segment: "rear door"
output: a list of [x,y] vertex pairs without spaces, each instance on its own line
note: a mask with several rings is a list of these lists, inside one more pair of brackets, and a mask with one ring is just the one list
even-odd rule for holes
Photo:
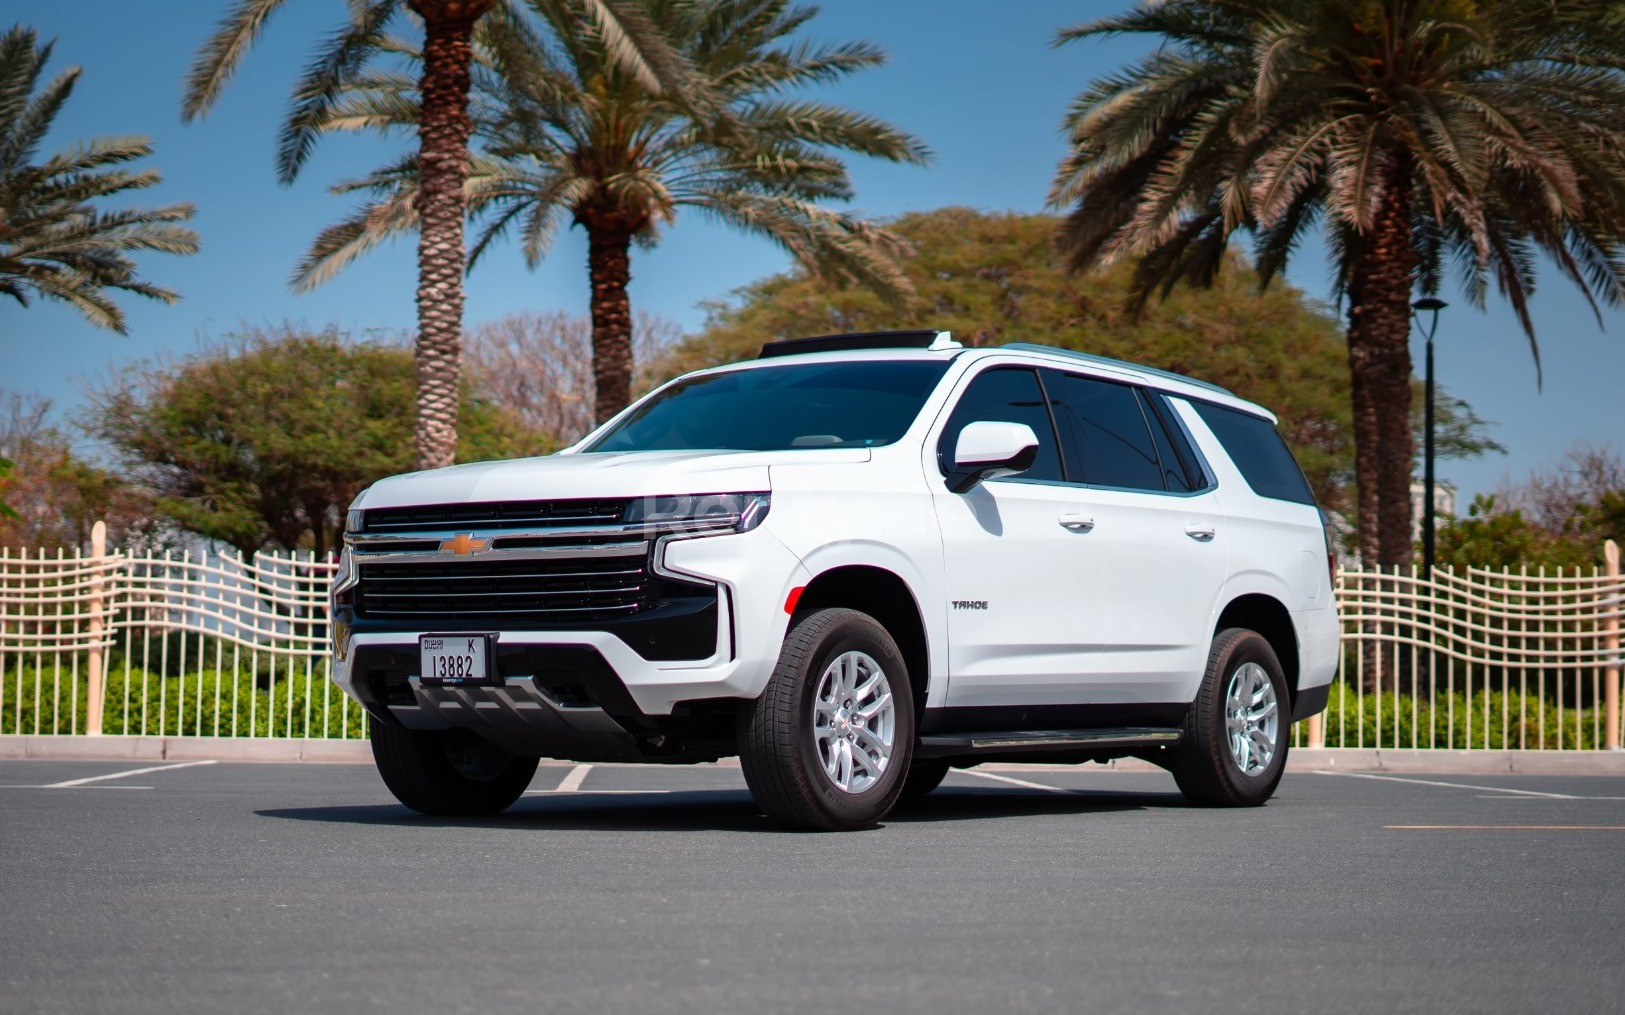
[[1086,675],[1088,700],[1099,702],[1172,703],[1189,701],[1203,671],[1210,641],[1213,611],[1227,574],[1230,541],[1212,482],[1159,395],[1133,385],[1061,370],[1045,370],[1042,375],[1061,441],[1067,479],[1076,485],[1075,500],[1091,519],[1099,582],[1098,592],[1087,604],[1087,627],[1099,634]]

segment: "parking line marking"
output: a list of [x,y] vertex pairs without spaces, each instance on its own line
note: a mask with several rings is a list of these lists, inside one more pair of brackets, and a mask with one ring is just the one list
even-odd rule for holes
[[66,788],[96,790],[150,790],[155,787],[147,786],[103,785],[73,786],[69,787],[56,786],[28,785],[12,784],[14,785],[0,785],[0,790],[23,789],[49,789]]
[[1456,788],[1522,796],[1572,800],[1584,798],[1574,795],[1497,787],[1397,777],[1366,773],[1322,771],[1317,774],[1395,782],[1447,788]]
[[[1571,799],[1593,801],[1623,801],[1625,797],[1619,796],[1576,796]],[[1506,796],[1502,794],[1477,794],[1477,798],[1513,801],[1532,799],[1525,797]]]
[[1592,830],[1625,831],[1625,825],[1383,825],[1384,830],[1526,830],[1532,831],[1555,830]]
[[200,766],[218,764],[217,759],[204,760],[149,767],[105,775],[65,781],[40,787],[54,789],[73,788],[99,782],[143,774]]
[[592,767],[590,764],[578,764],[565,775],[554,791],[558,793],[571,793],[579,791],[582,784]]
[[1069,794],[1071,790],[1010,777],[998,774],[971,769],[963,769],[965,774],[1019,787],[1061,794]]
[[555,795],[562,793],[571,793],[578,796],[614,795],[647,795],[668,794],[675,791],[668,789],[605,789],[583,790],[579,791],[554,789],[555,790],[528,790],[524,796]]

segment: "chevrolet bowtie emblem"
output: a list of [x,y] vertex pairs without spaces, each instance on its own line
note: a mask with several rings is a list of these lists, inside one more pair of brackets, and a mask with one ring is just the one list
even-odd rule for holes
[[466,555],[483,550],[487,544],[487,540],[474,538],[471,533],[460,533],[453,539],[444,541],[439,548],[443,551],[449,551],[458,555]]

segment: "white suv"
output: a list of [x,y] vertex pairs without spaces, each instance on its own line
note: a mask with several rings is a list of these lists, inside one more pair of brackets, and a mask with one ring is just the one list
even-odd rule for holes
[[523,793],[541,756],[580,761],[699,762],[739,754],[750,789],[767,814],[790,824],[835,830],[872,826],[901,800],[932,791],[951,767],[990,761],[1089,761],[1136,755],[1168,768],[1190,800],[1215,806],[1263,803],[1282,774],[1290,722],[1323,710],[1340,643],[1324,528],[1309,488],[1266,411],[1212,385],[1152,369],[1032,344],[966,350],[942,332],[903,332],[770,342],[757,361],[692,373],[653,391],[568,450],[547,458],[465,465],[381,480],[352,505],[332,606],[336,682],[369,710],[374,754],[385,783],[405,805],[429,814],[501,811]]

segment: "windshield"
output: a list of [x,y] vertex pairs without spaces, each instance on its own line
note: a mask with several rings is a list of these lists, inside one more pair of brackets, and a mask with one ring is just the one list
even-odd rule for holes
[[832,447],[871,447],[893,443],[902,436],[949,365],[946,360],[854,361],[762,367],[701,376],[677,383],[640,404],[632,414],[584,448],[584,453],[675,450],[775,450]]

